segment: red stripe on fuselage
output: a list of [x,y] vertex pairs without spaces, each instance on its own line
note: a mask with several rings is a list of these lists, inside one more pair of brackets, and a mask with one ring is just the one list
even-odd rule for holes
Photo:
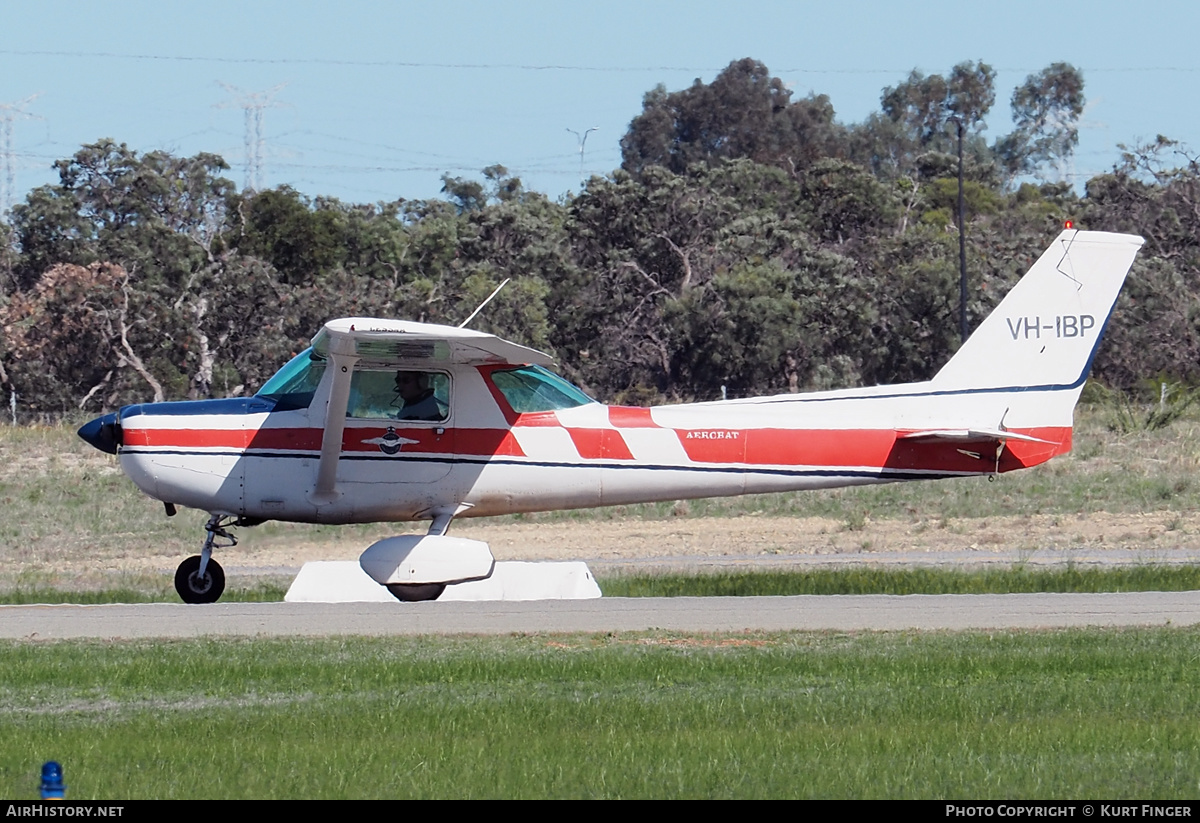
[[[480,456],[526,456],[508,429],[444,428],[440,434],[436,429],[422,428],[392,428],[395,434],[404,440],[417,441],[413,444],[394,441],[400,445],[398,454],[411,453],[448,455],[453,454]],[[356,427],[344,429],[342,453],[370,454],[382,451],[380,440],[386,446],[388,428],[366,427]]]
[[289,450],[306,451],[320,451],[324,430],[317,428],[261,428],[252,431],[248,447],[257,450],[285,451]]
[[[897,434],[891,430],[809,430],[801,431],[765,428],[745,431],[744,462],[753,465],[771,464],[827,466],[883,466]],[[687,449],[689,442],[681,431],[681,440]],[[716,441],[715,450],[721,449],[720,441]],[[731,447],[727,445],[723,447],[727,452]]]
[[457,434],[457,451],[464,454],[490,456],[503,456],[526,457],[525,453],[512,433],[506,429],[458,429]]
[[609,406],[608,411],[609,422],[617,428],[662,428],[653,421],[650,408],[640,407]]
[[[218,448],[242,450],[247,446],[248,431],[241,429],[137,429],[126,426],[123,430],[122,442],[124,446],[138,446],[162,448]],[[316,449],[321,445],[318,438]]]
[[[889,430],[704,429],[679,430],[675,431],[690,459],[696,462],[756,466],[773,465],[827,467],[848,466],[964,472],[992,471],[997,469],[996,440],[987,438],[949,442],[944,441],[923,443],[919,440],[897,438],[897,432]],[[1042,444],[1010,439],[1000,453],[998,469],[1004,471],[1036,465],[1071,450],[1071,431],[1070,427],[1040,427],[1018,432],[1052,442]]]
[[[1071,427],[1037,427],[1016,432],[1051,442],[1007,441],[997,467],[994,439],[926,442],[918,438],[899,438],[894,430],[688,429],[674,430],[691,461],[702,463],[736,466],[884,467],[893,469],[959,472],[1004,471],[1035,465],[1071,450]],[[322,430],[315,428],[211,429],[124,429],[124,446],[170,449],[202,448],[314,453],[320,451]],[[441,436],[432,428],[393,429],[402,438],[418,442],[401,445],[400,454],[425,454],[510,457],[526,456],[509,429],[446,429]],[[582,459],[635,460],[619,430],[568,428],[568,433]],[[356,454],[383,452],[379,444],[362,441],[385,438],[387,427],[345,428],[342,452]],[[570,463],[573,455],[561,455],[562,463]]]
[[[168,449],[216,448],[237,450],[320,452],[324,430],[317,428],[265,428],[254,430],[228,429],[137,429],[125,428],[124,445],[132,447],[150,447]],[[435,430],[427,428],[401,428],[393,430],[399,437],[418,442],[402,445],[401,450],[420,453],[513,456],[525,456],[509,429],[447,429],[450,436],[437,434]],[[346,453],[364,453],[381,452],[380,444],[362,441],[385,438],[387,427],[347,427],[343,432],[342,451]]]
[[567,430],[581,458],[589,459],[634,460],[633,456],[620,432],[609,429],[582,429],[568,428]]
[[747,463],[747,444],[749,440],[747,430],[714,429],[677,429],[675,432],[689,458],[696,462],[719,463]]
[[513,425],[516,427],[544,427],[561,428],[563,425],[559,420],[554,410],[544,412],[522,413],[516,416]]

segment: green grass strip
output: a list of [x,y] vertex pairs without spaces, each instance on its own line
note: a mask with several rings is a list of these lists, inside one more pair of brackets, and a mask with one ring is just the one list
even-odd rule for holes
[[[65,603],[84,605],[154,603],[161,602],[176,603],[181,601],[174,588],[138,588],[125,586],[95,590],[71,590],[43,585],[30,586],[19,584],[13,588],[0,593],[0,605],[56,604]],[[262,583],[254,586],[227,589],[222,596],[222,602],[282,602],[288,586],[275,583]]]
[[[761,596],[872,594],[982,594],[1044,592],[1200,591],[1200,566],[1143,565],[1121,568],[1084,568],[1073,566],[1053,568],[1005,567],[971,571],[939,568],[909,568],[901,569],[851,568],[798,571],[755,571],[731,573],[617,575],[597,578],[602,592],[606,597]],[[173,589],[124,587],[96,590],[68,590],[46,585],[19,585],[0,593],[0,605],[20,605],[38,603],[66,603],[83,604],[179,602]],[[266,581],[254,586],[228,589],[222,597],[222,602],[282,602],[288,585]]]
[[605,597],[755,596],[878,594],[898,595],[919,594],[978,594],[1044,592],[1192,591],[1200,589],[1200,566],[1143,565],[1121,568],[1082,568],[1074,566],[1055,568],[1005,567],[971,571],[939,568],[907,568],[901,569],[853,568],[789,571],[720,572],[700,575],[668,574],[621,575],[597,579]]
[[437,638],[0,643],[0,796],[15,799],[36,797],[38,768],[48,758],[63,763],[69,799],[206,798],[998,798],[1195,798],[1200,765],[1200,630],[1154,629],[963,633],[764,633],[707,635],[666,633]]

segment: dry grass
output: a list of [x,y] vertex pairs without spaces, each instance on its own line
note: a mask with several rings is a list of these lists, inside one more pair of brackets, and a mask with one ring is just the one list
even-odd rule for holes
[[[1200,555],[1200,419],[1193,413],[1160,430],[1112,431],[1110,410],[1082,407],[1077,420],[1074,453],[1034,470],[1007,475],[990,484],[984,478],[628,507],[457,522],[455,533],[489,540],[499,559],[584,558],[603,566],[652,560],[663,566],[782,565],[819,558],[917,564],[954,556],[956,563],[1015,562],[1052,550],[1092,552],[1101,562],[1114,553],[1135,561],[1170,559],[1195,562]],[[74,435],[73,427],[5,427],[0,427],[0,499],[6,516],[0,521],[0,585],[64,585],[90,589],[121,578],[160,577],[201,545],[205,513],[185,510],[169,520],[158,503],[145,497],[121,474],[115,458],[93,450]],[[397,532],[422,530],[420,523],[332,527],[269,524],[240,532],[242,544],[219,555],[231,574],[284,577],[308,559],[353,559],[372,541]]]

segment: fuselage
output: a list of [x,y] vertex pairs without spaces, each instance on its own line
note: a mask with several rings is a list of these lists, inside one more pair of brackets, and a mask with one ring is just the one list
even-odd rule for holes
[[553,362],[551,356],[476,330],[362,316],[328,321],[313,338],[311,347],[288,363],[252,398],[127,406],[82,428],[80,434],[98,448],[119,453],[123,469],[145,493],[165,502],[252,520],[270,519],[336,523],[430,519],[441,529],[448,518],[999,473],[1035,465],[1070,450],[1073,410],[1141,237],[1071,230],[1062,232],[930,382],[649,408],[605,407],[542,367]]
[[[444,410],[437,420],[400,419],[401,408],[368,408],[352,397],[346,409],[333,494],[316,494],[333,368],[309,379],[312,391],[233,399],[127,406],[119,412],[121,467],[145,493],[164,502],[253,519],[335,523],[417,520],[438,512],[476,516],[998,473],[1034,465],[1070,449],[1071,419],[1004,420],[1008,404],[1003,390],[939,390],[929,383],[646,408],[608,406],[593,402],[565,383],[516,384],[529,373],[513,366],[450,365],[435,371]],[[964,429],[981,420],[1005,423],[1005,430],[1033,439],[1008,441],[999,449],[995,437],[913,438],[913,432]]]

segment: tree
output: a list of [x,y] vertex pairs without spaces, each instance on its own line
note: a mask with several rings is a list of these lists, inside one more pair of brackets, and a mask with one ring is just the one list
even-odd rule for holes
[[130,287],[128,274],[117,265],[94,263],[86,267],[62,263],[47,270],[32,289],[16,295],[0,309],[0,326],[3,330],[3,356],[8,389],[21,395],[25,406],[41,410],[66,411],[76,408],[110,406],[131,398],[133,392],[150,393],[156,402],[165,399],[164,387],[146,366],[137,327],[145,325],[145,313],[141,311],[140,298]]
[[851,157],[886,178],[919,177],[931,179],[948,174],[957,151],[957,122],[961,122],[964,130],[964,150],[977,176],[986,176],[990,159],[980,134],[986,128],[985,118],[994,102],[994,71],[987,63],[970,61],[957,64],[946,78],[937,74],[926,76],[915,68],[904,82],[884,89],[881,99],[882,115],[873,116],[853,131]]
[[441,177],[443,183],[442,190],[457,207],[459,214],[480,210],[487,204],[487,197],[482,182],[456,177],[452,177],[447,173]]
[[621,143],[624,169],[638,176],[652,166],[663,166],[680,175],[695,163],[714,163],[724,159],[745,158],[795,171],[834,151],[840,129],[834,122],[834,111],[827,96],[812,96],[796,101],[780,79],[770,76],[767,66],[749,57],[732,63],[707,85],[697,78],[689,89],[669,93],[661,84],[644,96],[642,114],[635,117]]
[[1061,177],[1078,141],[1078,123],[1085,105],[1083,76],[1080,71],[1068,63],[1058,62],[1027,78],[1013,93],[1011,103],[1015,128],[1013,132],[998,141],[995,149],[1010,179],[1023,175],[1044,176],[1053,172]]
[[509,175],[506,166],[495,164],[482,169],[487,184],[452,176],[447,173],[442,176],[443,185],[442,190],[456,205],[460,214],[482,210],[490,202],[506,202],[520,199],[525,193],[520,179]]
[[945,136],[945,126],[948,113],[947,104],[949,88],[945,78],[936,74],[927,77],[915,68],[906,80],[893,87],[886,88],[882,94],[881,105],[884,115],[902,128],[906,137],[917,144],[926,145]]
[[1111,173],[1094,177],[1087,185],[1087,220],[1101,228],[1140,234],[1146,238],[1146,251],[1154,256],[1188,261],[1189,268],[1200,266],[1200,159],[1178,142],[1160,135],[1155,140],[1143,145],[1129,147],[1122,145],[1122,158]]
[[815,228],[822,241],[840,244],[891,228],[895,225],[899,214],[897,199],[893,192],[865,169],[850,162],[835,160],[824,160],[815,164],[804,176],[803,193],[815,212]]
[[989,65],[981,61],[973,63],[968,61],[957,64],[951,71],[946,102],[946,108],[954,118],[959,118],[967,130],[981,131],[987,128],[983,123],[995,100],[994,80],[995,72]]
[[16,270],[19,260],[19,256],[16,248],[14,232],[8,223],[0,221],[0,299],[17,287]]
[[983,130],[984,119],[994,102],[994,70],[984,62],[961,62],[951,70],[949,80],[940,75],[925,76],[915,68],[906,81],[884,90],[881,100],[883,113],[891,120],[904,128],[911,140],[924,147],[947,149],[951,135],[948,125],[953,118],[959,118],[968,132]]
[[296,285],[317,281],[345,261],[345,217],[335,202],[331,207],[317,208],[303,195],[288,186],[282,186],[276,189],[253,193],[244,200],[239,211],[243,224],[235,242],[239,253],[268,262],[278,271],[283,282]]
[[800,248],[786,266],[782,258],[739,263],[715,276],[709,286],[666,304],[665,318],[679,340],[671,364],[679,392],[706,400],[720,397],[723,386],[730,397],[859,384],[862,378],[862,350],[876,323],[873,300],[866,292],[867,285],[852,259],[827,251]]
[[1096,365],[1097,376],[1115,387],[1128,389],[1155,378],[1200,383],[1200,159],[1177,142],[1160,135],[1153,142],[1131,147],[1122,146],[1122,157],[1111,173],[1097,176],[1088,182],[1083,218],[1089,227],[1141,234],[1146,240],[1120,297]]
[[25,202],[13,208],[13,223],[23,254],[17,277],[23,287],[30,287],[47,268],[60,262],[84,265],[98,261],[117,263],[139,280],[161,280],[176,283],[219,251],[217,245],[236,191],[234,183],[218,174],[229,167],[218,155],[203,153],[190,158],[176,158],[162,151],[141,155],[107,138],[81,148],[71,159],[55,162],[61,183],[36,189]]
[[872,327],[871,306],[862,304],[862,280],[852,259],[821,248],[811,229],[826,226],[805,195],[805,185],[834,187],[846,195],[825,217],[847,230],[864,216],[862,201],[888,195],[868,185],[862,169],[833,161],[803,183],[781,169],[741,158],[677,175],[662,167],[648,168],[640,181],[620,172],[610,181],[594,180],[572,204],[571,233],[580,270],[592,275],[579,294],[571,341],[558,349],[577,353],[582,379],[603,396],[627,402],[719,397],[722,384],[737,396],[774,387],[854,382],[860,374],[855,350]]

